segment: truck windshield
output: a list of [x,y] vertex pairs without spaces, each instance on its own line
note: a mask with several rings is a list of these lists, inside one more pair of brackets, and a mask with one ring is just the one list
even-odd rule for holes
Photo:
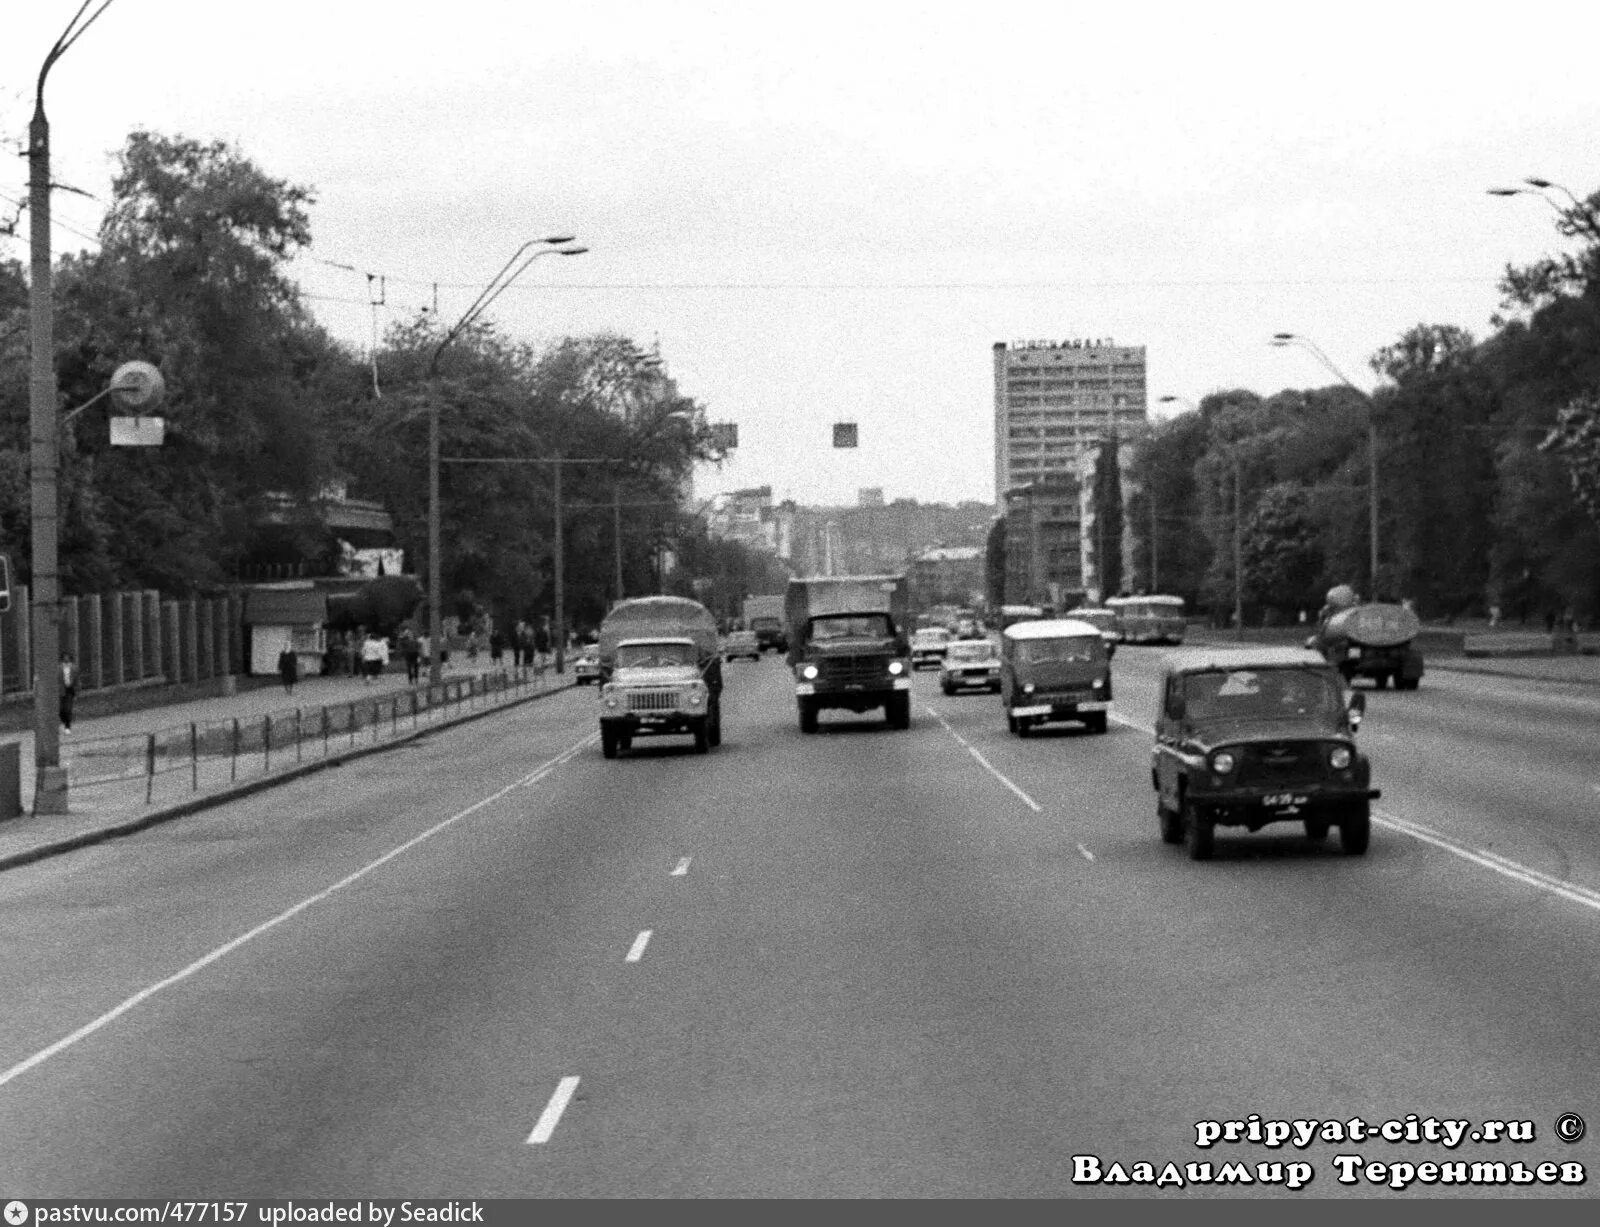
[[855,637],[874,638],[886,638],[892,635],[889,618],[884,614],[857,615],[820,617],[812,620],[811,631],[813,640],[832,640]]
[[638,668],[678,666],[692,663],[694,648],[689,644],[663,643],[659,644],[638,644],[619,646],[616,653],[616,667],[621,668]]
[[1333,679],[1304,669],[1279,669],[1219,671],[1191,675],[1185,681],[1184,690],[1187,709],[1191,716],[1202,718],[1269,718],[1311,715],[1336,717],[1341,705],[1339,687]]

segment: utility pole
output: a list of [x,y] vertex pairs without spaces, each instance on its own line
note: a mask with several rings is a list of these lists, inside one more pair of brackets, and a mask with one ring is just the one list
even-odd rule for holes
[[620,486],[613,483],[613,511],[615,554],[615,584],[616,600],[620,602],[624,597],[622,529],[621,521]]
[[1233,540],[1234,570],[1234,617],[1236,628],[1236,638],[1242,641],[1244,637],[1242,592],[1242,555],[1241,474],[1238,453],[1235,449],[1232,456],[1233,465],[1234,491]]
[[564,605],[564,555],[563,536],[562,473],[563,465],[559,456],[554,463],[554,596],[555,615],[553,631],[555,672],[559,675],[564,672],[564,659],[566,640]]

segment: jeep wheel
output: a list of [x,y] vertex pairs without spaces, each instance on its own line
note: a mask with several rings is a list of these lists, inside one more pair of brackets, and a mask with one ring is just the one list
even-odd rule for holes
[[818,726],[818,711],[813,701],[802,698],[799,702],[799,723],[801,732],[805,734],[813,734],[817,732]]
[[1157,811],[1161,838],[1164,843],[1174,845],[1182,843],[1184,839],[1184,825],[1180,814],[1161,804],[1158,799]]
[[618,737],[614,730],[602,726],[601,733],[601,741],[603,756],[607,759],[616,759],[618,751]]
[[1395,683],[1396,690],[1407,691],[1413,691],[1418,689],[1420,679],[1409,679],[1397,677]]
[[1029,736],[1032,725],[1030,718],[1018,718],[1016,721],[1016,730],[1018,735],[1025,738]]
[[896,730],[905,730],[910,728],[910,694],[905,692],[896,692],[885,706],[886,715],[890,727]]
[[708,752],[709,746],[708,717],[702,717],[694,723],[692,730],[694,741],[694,749],[697,754],[704,754]]
[[1371,826],[1369,806],[1365,801],[1351,805],[1346,815],[1340,819],[1340,841],[1343,852],[1349,855],[1363,855],[1369,847]]
[[1085,721],[1088,731],[1093,734],[1103,734],[1107,732],[1108,726],[1108,715],[1104,712],[1087,713]]
[[1020,735],[1022,730],[1020,722],[1014,715],[1007,714],[1008,731],[1014,735]]
[[941,683],[941,689],[944,695],[948,696],[952,696],[954,692],[953,686],[947,681]]
[[1213,854],[1214,838],[1214,821],[1191,802],[1185,802],[1183,814],[1184,833],[1190,859],[1197,861],[1211,860]]
[[1307,838],[1314,842],[1319,842],[1325,839],[1330,829],[1330,822],[1323,818],[1307,818],[1304,824]]

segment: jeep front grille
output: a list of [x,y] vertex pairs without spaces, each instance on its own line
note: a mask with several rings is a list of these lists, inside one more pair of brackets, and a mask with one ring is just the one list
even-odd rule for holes
[[1244,785],[1269,785],[1281,783],[1310,783],[1321,779],[1327,773],[1319,742],[1302,742],[1268,743],[1245,747],[1240,754],[1237,781]]

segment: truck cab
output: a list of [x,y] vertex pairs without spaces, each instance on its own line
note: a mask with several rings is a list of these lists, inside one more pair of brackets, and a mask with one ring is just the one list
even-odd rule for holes
[[603,755],[610,759],[631,748],[634,736],[689,734],[698,753],[721,743],[722,660],[715,619],[702,604],[686,598],[656,595],[616,603],[601,624],[599,642],[601,677],[599,712]]

